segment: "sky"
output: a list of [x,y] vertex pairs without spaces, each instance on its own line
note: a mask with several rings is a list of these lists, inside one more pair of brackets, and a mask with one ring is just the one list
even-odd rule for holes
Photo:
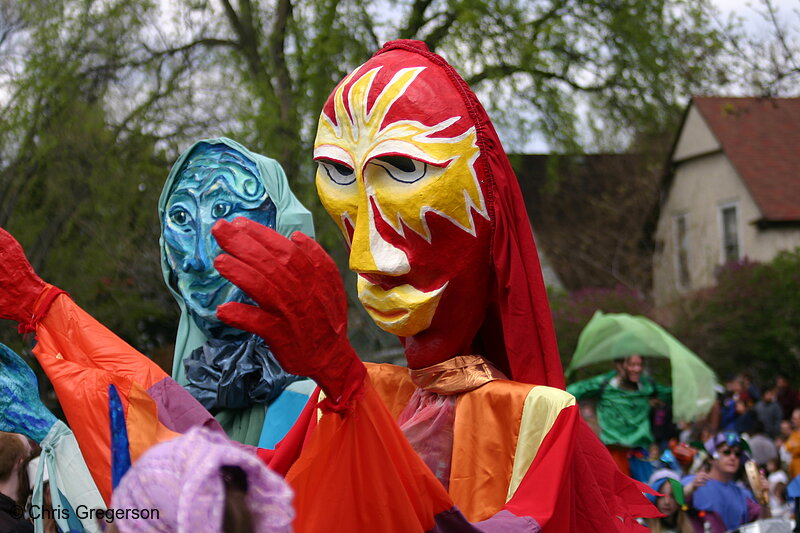
[[[762,5],[761,0],[711,0],[711,3],[714,5],[726,16],[732,13],[744,19],[744,25],[748,30],[756,33],[768,31],[768,27],[763,19],[757,12]],[[779,12],[785,16],[791,15],[791,11],[800,9],[800,0],[772,0],[773,5],[777,7]]]

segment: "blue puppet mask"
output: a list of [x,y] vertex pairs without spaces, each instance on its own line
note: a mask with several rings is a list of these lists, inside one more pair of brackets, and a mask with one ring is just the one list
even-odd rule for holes
[[163,235],[167,260],[174,276],[174,281],[190,312],[197,318],[211,325],[219,324],[216,314],[216,307],[229,301],[248,301],[244,294],[216,271],[213,264],[216,257],[221,251],[210,230],[219,219],[231,220],[241,215],[274,229],[276,220],[276,208],[261,179],[258,166],[239,151],[224,144],[199,143],[192,150],[179,172],[167,202],[163,223]]

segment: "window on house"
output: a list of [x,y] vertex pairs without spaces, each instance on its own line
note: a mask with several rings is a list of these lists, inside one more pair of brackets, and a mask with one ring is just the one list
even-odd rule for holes
[[688,235],[687,214],[681,214],[674,218],[676,241],[676,262],[678,283],[680,287],[685,288],[690,285],[690,280],[688,256]]
[[723,263],[733,262],[738,261],[741,257],[738,226],[738,212],[737,205],[727,205],[720,207],[720,211],[722,231],[722,259]]

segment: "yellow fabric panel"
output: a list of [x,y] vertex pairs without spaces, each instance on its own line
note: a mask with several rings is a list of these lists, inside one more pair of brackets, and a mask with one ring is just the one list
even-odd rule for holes
[[513,469],[507,495],[506,501],[511,499],[534,459],[544,438],[549,432],[558,416],[564,408],[575,405],[575,398],[570,394],[560,389],[544,386],[537,386],[532,388],[525,399],[521,419],[521,424],[515,450]]
[[455,503],[470,521],[479,521],[491,517],[503,507],[514,464],[514,458],[524,403],[533,385],[504,380],[496,380],[474,390],[458,396],[454,426],[454,440],[449,492]]

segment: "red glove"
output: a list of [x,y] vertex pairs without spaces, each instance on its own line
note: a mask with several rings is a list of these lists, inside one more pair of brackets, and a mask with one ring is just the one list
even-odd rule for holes
[[35,325],[46,313],[56,296],[64,291],[44,282],[35,272],[27,259],[21,246],[11,234],[0,227],[0,318],[13,320],[19,323],[20,334],[35,331]]
[[314,379],[328,395],[321,407],[336,411],[346,410],[362,390],[366,369],[347,339],[347,303],[342,280],[334,262],[314,240],[299,232],[294,233],[290,240],[265,226],[240,216],[231,222],[220,220],[211,231],[226,254],[219,254],[214,265],[222,275],[239,287],[257,303],[259,307],[231,301],[216,308],[218,318],[231,326],[254,333],[264,338],[286,371]]

